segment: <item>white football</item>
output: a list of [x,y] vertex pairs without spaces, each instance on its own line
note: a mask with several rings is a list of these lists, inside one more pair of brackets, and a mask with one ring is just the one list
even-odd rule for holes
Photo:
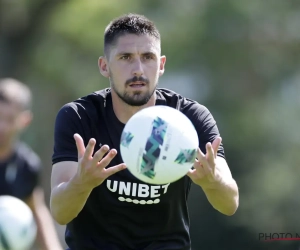
[[37,229],[36,225],[31,209],[24,202],[17,198],[10,196],[4,195],[0,197],[0,250],[31,250],[36,236]]
[[198,136],[193,124],[183,113],[173,108],[166,106],[159,105],[143,109],[132,116],[125,126],[122,133],[120,144],[120,151],[122,158],[128,169],[134,176],[144,182],[152,184],[164,184],[176,181],[186,175],[186,174],[193,165],[196,157],[197,149],[199,144],[198,140]]

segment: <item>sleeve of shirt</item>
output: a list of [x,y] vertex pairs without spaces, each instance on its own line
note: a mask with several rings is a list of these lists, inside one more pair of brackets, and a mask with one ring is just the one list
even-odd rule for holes
[[35,188],[41,184],[40,182],[41,164],[41,160],[36,155],[32,154],[28,159],[27,164],[28,164],[27,169],[28,169],[27,173],[28,181],[27,183],[30,185],[24,186],[23,186],[25,190],[24,189],[25,196],[29,197],[28,196],[32,193]]
[[25,148],[23,152],[20,152],[20,155],[17,159],[15,163],[18,165],[18,174],[13,186],[14,186],[14,195],[19,198],[21,199],[25,199],[29,197],[33,192],[34,189],[41,184],[40,181],[40,177],[42,165],[41,161],[37,154],[31,150],[27,148]]
[[[198,135],[199,139],[199,147],[203,153],[206,153],[206,145],[209,141],[210,142],[212,143],[215,139],[216,137],[220,136],[219,130],[216,122],[214,118],[208,109],[204,106],[198,103],[191,103],[188,107],[186,112],[184,112],[194,125]],[[223,144],[221,143],[217,153],[218,156],[225,158],[225,154]]]
[[70,103],[63,106],[59,111],[56,117],[54,131],[54,146],[52,158],[52,164],[63,161],[78,161],[78,156],[77,149],[74,137],[73,137],[76,132],[83,137],[84,131],[81,120],[82,117],[80,116],[78,108],[78,104]]

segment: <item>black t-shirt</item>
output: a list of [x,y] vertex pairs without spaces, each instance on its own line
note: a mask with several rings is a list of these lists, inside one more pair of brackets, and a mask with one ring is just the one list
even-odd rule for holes
[[16,145],[14,153],[6,161],[0,162],[0,195],[10,195],[18,198],[24,200],[29,197],[32,193],[34,189],[39,183],[39,175],[41,167],[41,163],[40,159],[37,155],[29,146],[21,142]]
[[[140,250],[190,250],[189,222],[187,199],[191,184],[190,178],[186,176],[173,183],[164,185],[152,185],[142,182],[135,177],[126,169],[111,176],[99,186],[94,188],[81,212],[67,225],[65,237],[67,244],[71,250]],[[105,144],[120,151],[119,145],[122,131],[125,125],[120,122],[113,112],[110,89],[104,89],[65,105],[59,111],[56,119],[54,151],[52,159],[53,164],[62,161],[78,161],[77,150],[73,136],[75,132],[81,135],[86,145],[91,137],[96,139],[95,151]],[[193,123],[199,136],[199,147],[205,153],[205,144],[214,140],[219,133],[216,123],[208,109],[194,101],[185,98],[167,89],[156,89],[157,96],[156,105],[166,105],[177,109],[184,113]],[[119,153],[113,160],[109,166],[113,166],[123,162]],[[224,157],[224,151],[222,145],[217,154]]]

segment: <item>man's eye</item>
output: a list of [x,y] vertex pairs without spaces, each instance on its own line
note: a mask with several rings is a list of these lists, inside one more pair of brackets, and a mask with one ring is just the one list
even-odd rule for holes
[[153,58],[154,57],[150,55],[146,55],[145,54],[144,59],[149,60]]
[[127,55],[123,55],[123,57],[122,55],[120,59],[124,60],[128,60],[130,57]]

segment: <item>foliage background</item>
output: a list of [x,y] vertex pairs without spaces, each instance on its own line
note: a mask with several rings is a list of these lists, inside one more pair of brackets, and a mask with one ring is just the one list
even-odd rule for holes
[[[298,210],[300,206],[299,190],[300,162],[300,66],[300,0],[251,0],[189,0],[183,1],[175,0],[153,1],[124,0],[120,1],[76,0],[0,0],[0,77],[14,77],[28,84],[34,92],[34,122],[22,137],[41,155],[44,165],[42,180],[48,202],[50,191],[51,158],[53,143],[53,130],[56,113],[63,104],[91,92],[108,86],[108,81],[98,73],[97,60],[103,49],[103,30],[111,19],[124,13],[134,12],[146,15],[155,22],[162,34],[162,53],[168,56],[165,75],[160,79],[160,86],[172,89],[207,106],[215,117],[222,135],[227,157],[232,173],[240,188],[240,208],[232,218],[224,216],[215,211],[208,203],[200,188],[193,186],[189,200],[193,250],[210,249],[246,250],[261,249],[299,249],[298,242],[263,242],[258,239],[259,233],[300,233]],[[63,227],[56,225],[63,243]]]

